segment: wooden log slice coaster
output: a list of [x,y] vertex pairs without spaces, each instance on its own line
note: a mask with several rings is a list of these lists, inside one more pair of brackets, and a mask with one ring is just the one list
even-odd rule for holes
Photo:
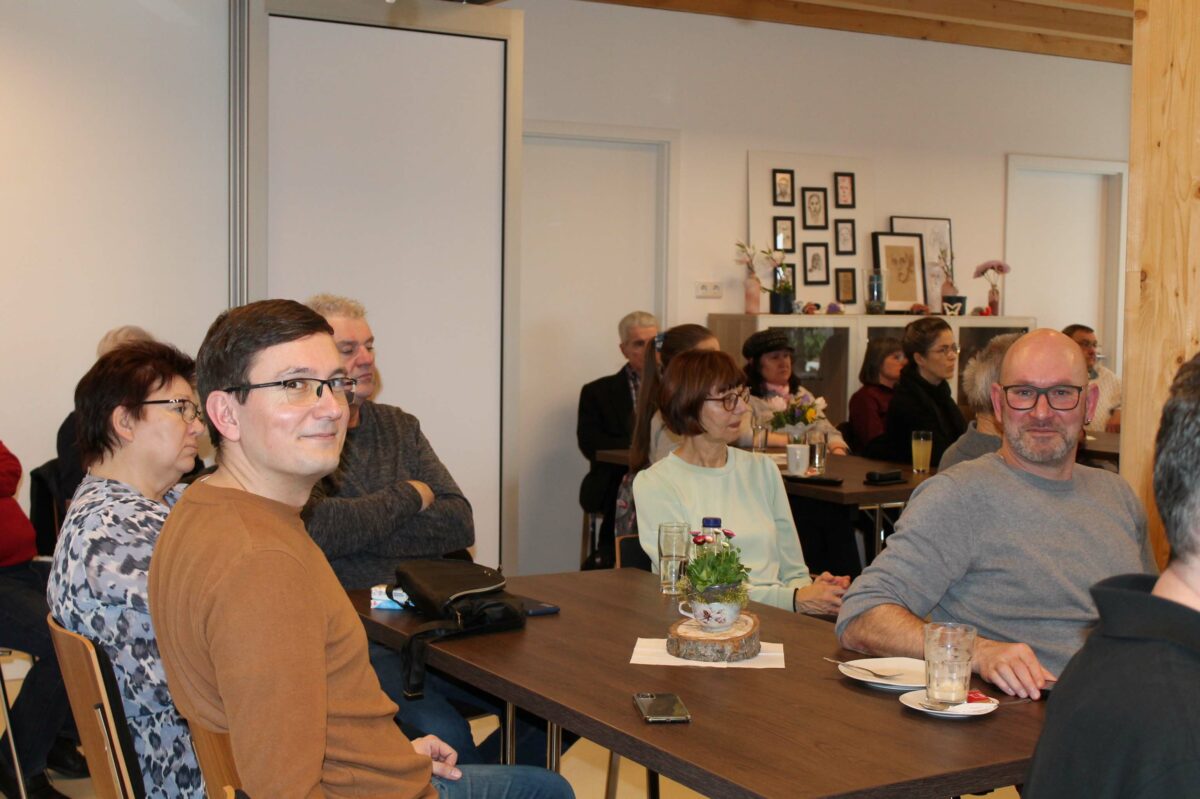
[[704,631],[693,619],[683,619],[673,624],[670,628],[666,643],[667,652],[674,656],[689,660],[705,662],[734,662],[754,658],[760,651],[759,618],[754,614],[744,610],[730,629],[716,633]]

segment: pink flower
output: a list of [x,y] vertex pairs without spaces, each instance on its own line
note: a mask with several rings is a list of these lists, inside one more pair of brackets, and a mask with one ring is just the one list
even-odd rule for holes
[[766,399],[766,404],[772,412],[778,412],[786,410],[788,407],[788,402],[786,398],[778,395],[773,395]]
[[726,529],[722,530],[723,535],[727,538],[732,538],[736,536],[733,531]]
[[998,260],[989,260],[980,264],[975,268],[974,273],[975,278],[985,277],[993,287],[997,287],[999,275],[1007,274],[1011,272],[1011,267],[1005,262]]

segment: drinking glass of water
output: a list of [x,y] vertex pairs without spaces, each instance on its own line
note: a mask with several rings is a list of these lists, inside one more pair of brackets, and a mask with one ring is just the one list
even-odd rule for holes
[[666,595],[676,595],[680,593],[677,584],[683,573],[687,558],[688,544],[690,539],[687,522],[665,522],[660,524],[658,533],[659,569],[661,592]]
[[812,471],[816,474],[824,474],[826,470],[827,440],[825,433],[820,431],[809,431],[807,434],[807,442],[810,448],[811,466]]
[[977,631],[974,626],[958,623],[927,623],[924,628],[924,649],[926,672],[926,697],[931,702],[953,705],[966,702],[971,675],[971,662]]

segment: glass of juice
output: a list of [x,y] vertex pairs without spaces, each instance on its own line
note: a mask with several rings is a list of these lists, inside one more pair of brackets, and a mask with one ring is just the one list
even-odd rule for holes
[[925,473],[929,471],[932,451],[932,431],[923,431],[919,430],[912,433],[912,464],[914,473]]

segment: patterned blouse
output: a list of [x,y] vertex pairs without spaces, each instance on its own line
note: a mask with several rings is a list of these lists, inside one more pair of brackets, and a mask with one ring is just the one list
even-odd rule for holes
[[176,710],[168,690],[147,603],[147,580],[152,550],[169,512],[186,486],[179,484],[166,493],[164,504],[151,500],[124,483],[87,475],[75,493],[56,546],[47,592],[50,611],[63,626],[98,643],[110,658],[123,699],[123,707],[143,775],[147,798],[204,797],[204,784],[185,721]]

